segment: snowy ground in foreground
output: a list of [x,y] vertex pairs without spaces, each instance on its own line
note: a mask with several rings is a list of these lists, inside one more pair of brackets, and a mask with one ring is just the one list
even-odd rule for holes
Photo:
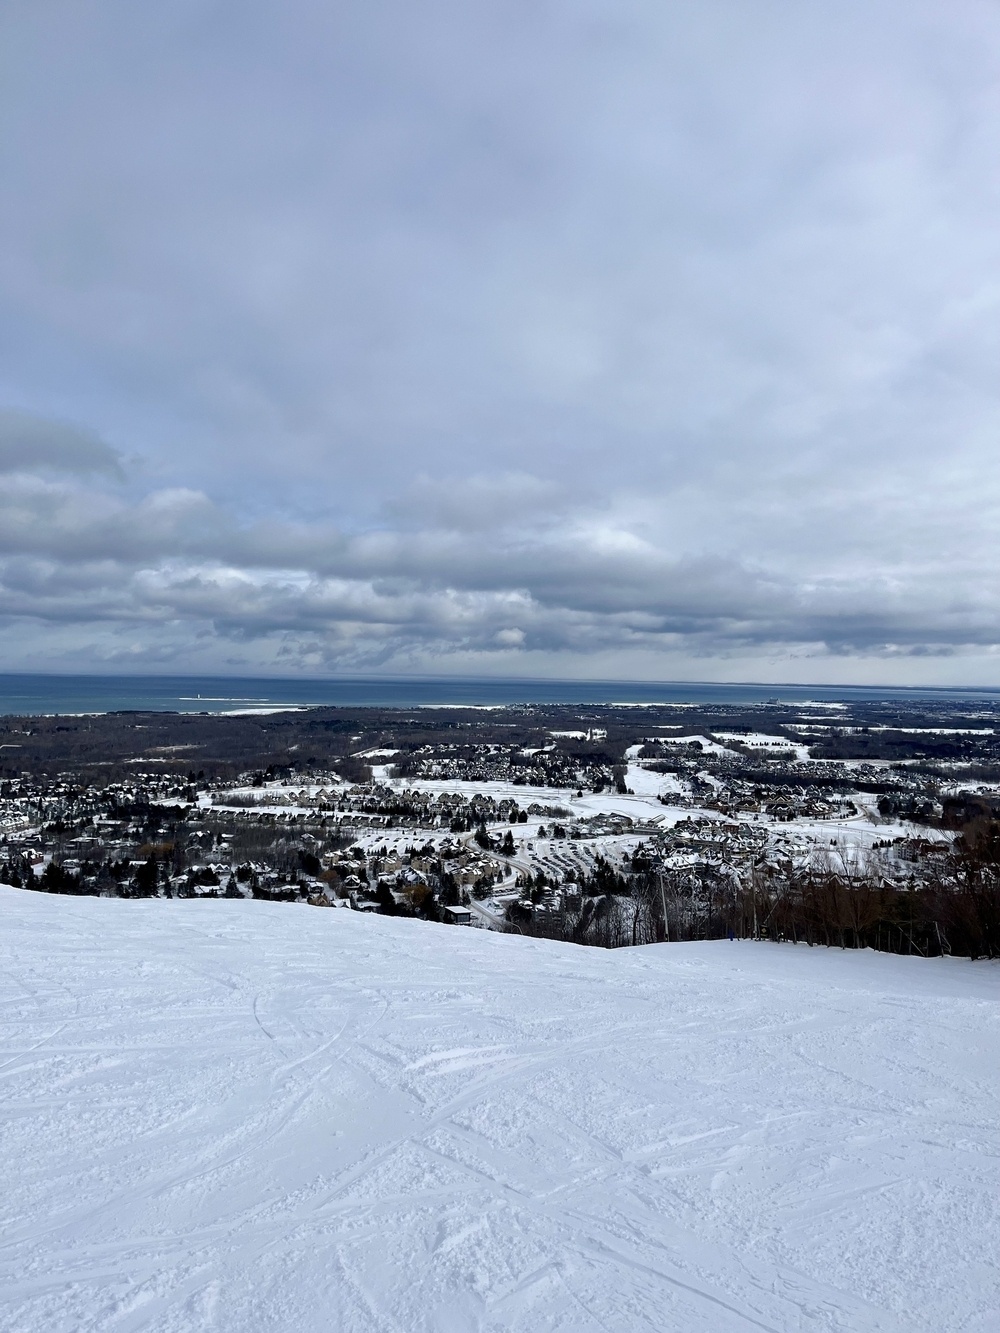
[[0,1327],[25,1333],[101,1330],[375,1331],[558,1330],[587,1333],[873,1330],[982,1333],[997,1329],[1000,1216],[1000,967],[744,943],[679,944],[613,953],[347,912],[249,902],[173,903],[57,898],[0,888],[0,1093],[4,1143],[0,1164]]

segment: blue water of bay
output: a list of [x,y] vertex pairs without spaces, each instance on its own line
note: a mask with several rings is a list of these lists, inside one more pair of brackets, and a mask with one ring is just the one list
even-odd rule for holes
[[501,706],[511,704],[739,704],[897,700],[957,701],[963,699],[1000,700],[1000,690],[906,689],[897,687],[742,684],[498,678],[366,677],[307,679],[17,674],[0,674],[0,715],[104,713],[114,711],[164,711],[221,713],[307,706],[377,707],[456,706]]

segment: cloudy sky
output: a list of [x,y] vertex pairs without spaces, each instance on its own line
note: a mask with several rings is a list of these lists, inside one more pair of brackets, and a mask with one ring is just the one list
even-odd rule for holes
[[1000,685],[1000,6],[973,0],[681,0],[157,0],[7,0],[0,9],[0,669],[312,674],[391,672]]

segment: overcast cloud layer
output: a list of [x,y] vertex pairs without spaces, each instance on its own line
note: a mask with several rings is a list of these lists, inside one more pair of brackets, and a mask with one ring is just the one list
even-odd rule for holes
[[280,672],[386,671],[1000,684],[1000,7],[976,2],[754,0],[395,3],[13,0],[0,14],[0,669]]

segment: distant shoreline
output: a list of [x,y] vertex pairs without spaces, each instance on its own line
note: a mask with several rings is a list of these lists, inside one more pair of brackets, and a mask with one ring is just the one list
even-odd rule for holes
[[702,704],[765,705],[770,702],[831,704],[867,700],[917,700],[997,699],[1000,689],[984,687],[863,686],[672,681],[570,680],[488,677],[347,677],[323,679],[191,676],[66,675],[51,673],[0,673],[0,715],[78,715],[125,711],[250,713],[320,707],[489,708],[530,705],[625,706]]

